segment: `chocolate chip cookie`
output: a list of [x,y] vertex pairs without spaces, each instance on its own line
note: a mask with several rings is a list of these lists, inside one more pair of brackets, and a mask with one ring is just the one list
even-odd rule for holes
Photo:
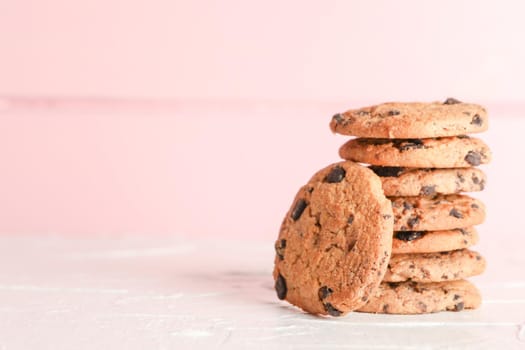
[[330,127],[333,132],[345,135],[374,138],[396,138],[400,139],[413,138],[426,138],[463,135],[469,133],[476,133],[484,131],[488,128],[487,112],[481,105],[464,103],[449,97],[445,102],[419,103],[415,102],[407,103],[392,102],[348,111],[336,114],[332,118]]
[[384,139],[362,138],[353,139],[344,144],[339,151],[340,156],[344,159],[381,166],[425,168],[464,168],[489,163],[491,159],[491,152],[487,145],[480,139],[466,136],[448,137],[419,139]]
[[485,260],[479,253],[466,249],[461,249],[447,252],[429,253],[397,254],[393,254],[388,265],[388,268],[383,280],[385,282],[398,282],[410,280],[417,282],[436,282],[461,279],[481,274],[485,270],[486,264]]
[[365,304],[370,296],[382,280],[389,261],[392,247],[393,215],[390,202],[383,194],[379,177],[369,169],[349,161],[345,161],[328,166],[314,175],[308,183],[299,190],[291,207],[284,219],[275,246],[276,253],[274,272],[275,288],[279,299],[284,299],[310,313],[323,315],[340,316]]
[[452,194],[448,195],[423,196],[401,197],[390,197],[394,214],[394,231],[424,231],[447,230],[468,227],[482,223],[485,218],[485,205],[480,201],[467,195]]
[[440,252],[456,250],[470,247],[478,242],[478,233],[473,227],[436,231],[400,231],[394,232],[392,254],[411,253],[425,253]]
[[471,283],[465,280],[452,281],[429,283],[403,282],[399,283],[381,283],[373,297],[369,300],[367,304],[357,310],[361,312],[391,314],[418,314],[431,313],[443,311],[460,311],[466,309],[474,309],[479,307],[481,303],[481,295],[475,286]]
[[421,195],[450,194],[462,192],[470,192],[481,191],[485,188],[486,178],[485,173],[478,168],[471,167],[467,168],[433,169],[404,168],[400,167],[392,167],[370,166],[370,169],[380,176],[384,192],[386,196],[414,196]]

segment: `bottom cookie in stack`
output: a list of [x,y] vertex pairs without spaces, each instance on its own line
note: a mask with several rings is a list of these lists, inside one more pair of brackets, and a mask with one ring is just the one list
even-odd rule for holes
[[460,311],[466,309],[474,309],[480,306],[481,302],[481,296],[477,288],[471,283],[465,280],[456,280],[441,282],[421,283],[410,281],[397,283],[391,282],[384,282],[376,289],[376,293],[370,298],[367,304],[357,310],[359,312],[393,314],[417,314],[430,313],[444,311]]

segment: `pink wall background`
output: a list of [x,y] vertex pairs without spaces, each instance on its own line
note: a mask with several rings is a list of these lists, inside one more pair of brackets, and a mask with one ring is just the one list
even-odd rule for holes
[[[316,1],[121,1],[19,0],[0,2],[0,97],[0,212],[0,232],[32,233],[49,232],[80,234],[171,233],[273,238],[296,191],[317,169],[338,160],[337,149],[346,139],[331,134],[327,125],[332,114],[353,107],[390,100],[436,100],[451,96],[488,105],[495,122],[492,131],[485,136],[499,157],[488,170],[489,174],[514,162],[504,150],[513,137],[521,137],[524,125],[511,122],[525,114],[525,81],[524,6],[521,1]],[[505,183],[508,191],[491,189],[477,197],[497,202],[497,193],[514,193],[519,174],[509,169]],[[512,214],[516,209],[502,200],[498,209]],[[492,222],[495,230],[502,230],[501,223]]]
[[525,79],[524,2],[515,0],[369,1],[261,1],[99,0],[81,1],[59,0],[0,1],[0,95],[105,96],[169,98],[230,98],[331,100],[366,99],[432,99],[436,96],[454,95],[473,100],[522,100]]

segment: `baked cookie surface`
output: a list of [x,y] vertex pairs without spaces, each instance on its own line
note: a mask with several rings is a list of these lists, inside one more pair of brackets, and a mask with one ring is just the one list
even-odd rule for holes
[[392,247],[392,254],[411,253],[427,253],[451,251],[470,247],[478,242],[479,238],[478,234],[474,227],[436,231],[400,231],[394,232]]
[[423,139],[389,139],[357,138],[347,142],[338,150],[341,158],[358,162],[382,166],[418,168],[464,168],[489,163],[491,159],[491,152],[488,146],[480,139],[467,136],[453,137],[429,138]]
[[416,102],[403,103],[397,102],[392,102],[348,111],[334,115],[330,123],[330,127],[333,132],[346,135],[375,138],[425,138],[462,135],[470,133],[477,133],[487,130],[488,126],[487,112],[481,105],[464,103],[452,98],[450,98],[443,102],[422,103]]
[[479,307],[481,303],[481,296],[477,288],[471,283],[465,280],[428,283],[405,282],[397,283],[381,283],[373,297],[369,300],[367,304],[357,310],[361,312],[391,314],[418,314],[431,313],[443,311],[460,311],[466,309],[474,309]]
[[391,203],[383,194],[379,178],[370,170],[360,165],[347,161],[330,165],[316,173],[307,184],[299,190],[291,207],[284,219],[275,246],[276,254],[273,274],[277,296],[313,314],[339,316],[364,305],[383,278],[389,261],[392,247],[393,217]]
[[471,167],[467,168],[431,169],[391,167],[371,166],[369,168],[375,172],[381,179],[384,192],[386,196],[412,196],[442,194],[451,194],[463,192],[469,192],[482,191],[486,183],[486,176],[484,172],[478,168]]
[[393,254],[388,265],[388,268],[383,280],[385,282],[400,282],[404,281],[425,282],[435,282],[448,281],[462,279],[480,274],[485,270],[486,264],[485,260],[479,253],[466,249],[445,252],[431,253],[397,254]]
[[480,201],[467,195],[451,194],[449,195],[421,196],[399,197],[390,197],[394,215],[394,231],[431,231],[448,230],[468,227],[480,224],[485,220],[485,205]]

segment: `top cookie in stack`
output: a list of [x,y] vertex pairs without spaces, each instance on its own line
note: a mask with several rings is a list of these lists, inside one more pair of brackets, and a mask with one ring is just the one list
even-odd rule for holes
[[429,138],[464,135],[470,133],[479,133],[487,130],[488,126],[486,109],[476,104],[463,103],[452,97],[443,102],[423,103],[418,102],[408,103],[392,102],[348,111],[334,115],[330,124],[331,130],[336,133],[353,136],[372,138],[394,138],[398,139]]

